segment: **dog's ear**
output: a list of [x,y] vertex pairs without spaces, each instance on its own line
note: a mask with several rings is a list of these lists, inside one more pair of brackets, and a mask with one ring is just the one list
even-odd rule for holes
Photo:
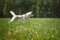
[[30,12],[25,13],[27,14],[32,14],[31,10]]

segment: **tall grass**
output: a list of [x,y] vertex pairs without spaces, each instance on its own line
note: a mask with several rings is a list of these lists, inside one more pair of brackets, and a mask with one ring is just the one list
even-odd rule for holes
[[25,22],[21,20],[17,20],[13,22],[9,23],[7,22],[11,19],[9,18],[0,18],[0,40],[60,40],[60,18],[31,18],[29,22]]

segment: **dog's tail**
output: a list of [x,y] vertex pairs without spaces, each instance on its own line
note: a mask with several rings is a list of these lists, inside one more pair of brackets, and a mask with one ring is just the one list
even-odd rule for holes
[[14,16],[15,16],[15,13],[12,11],[9,12]]
[[14,16],[12,18],[8,23],[12,22],[12,20],[13,22],[16,17],[15,13],[12,11],[9,12]]

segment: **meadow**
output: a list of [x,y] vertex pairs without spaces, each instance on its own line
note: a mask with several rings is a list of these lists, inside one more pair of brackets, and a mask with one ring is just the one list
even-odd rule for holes
[[11,18],[0,18],[0,40],[60,40],[60,18],[30,18],[30,21],[29,22],[25,22],[21,20],[17,20],[13,22],[9,23],[8,23],[10,19]]

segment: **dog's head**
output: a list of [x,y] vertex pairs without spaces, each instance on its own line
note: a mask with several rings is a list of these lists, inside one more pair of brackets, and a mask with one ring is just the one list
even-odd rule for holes
[[27,11],[26,16],[31,16],[29,17],[33,16],[32,13],[33,12],[28,12]]

